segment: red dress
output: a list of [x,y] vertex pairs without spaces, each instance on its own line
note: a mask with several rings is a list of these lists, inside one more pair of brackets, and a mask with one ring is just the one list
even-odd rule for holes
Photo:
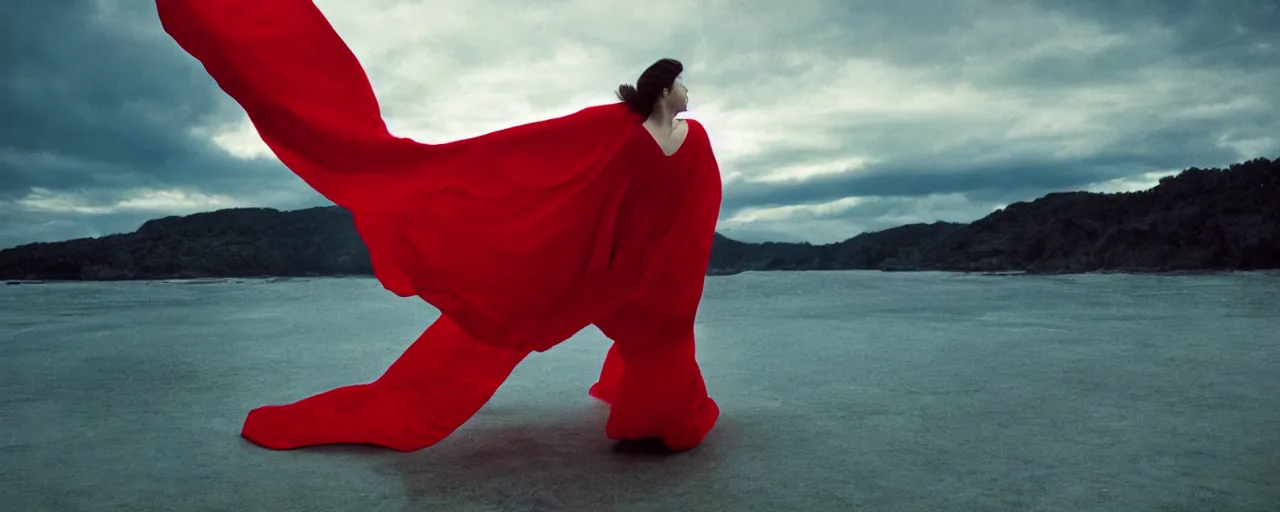
[[698,445],[717,420],[719,408],[708,396],[694,354],[693,324],[701,294],[721,198],[720,174],[705,130],[695,120],[681,149],[667,157],[643,128],[641,117],[620,104],[593,106],[569,115],[442,144],[422,143],[388,133],[371,86],[358,62],[315,6],[308,0],[156,0],[164,29],[245,109],[264,141],[287,167],[336,204],[350,211],[372,258],[376,278],[397,296],[419,296],[442,314],[377,381],[333,389],[288,405],[265,406],[250,412],[241,435],[265,447],[280,449],[336,443],[373,444],[406,451],[427,447],[446,437],[478,411],[528,353],[547,350],[593,323],[614,342],[592,394],[612,405],[605,433],[612,439],[661,438],[670,449],[688,449]]

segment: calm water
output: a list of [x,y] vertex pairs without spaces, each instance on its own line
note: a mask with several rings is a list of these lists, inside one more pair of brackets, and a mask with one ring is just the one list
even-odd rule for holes
[[753,273],[710,279],[698,326],[700,358],[711,392],[725,410],[721,423],[699,450],[671,457],[617,452],[603,434],[604,408],[586,396],[608,344],[594,328],[524,364],[473,421],[434,448],[406,454],[355,446],[272,453],[237,437],[244,413],[259,404],[288,402],[329,388],[374,379],[436,315],[422,302],[392,297],[369,279],[8,286],[0,289],[0,510],[849,510],[1274,511],[1280,508],[1280,275],[1002,277],[925,273]]

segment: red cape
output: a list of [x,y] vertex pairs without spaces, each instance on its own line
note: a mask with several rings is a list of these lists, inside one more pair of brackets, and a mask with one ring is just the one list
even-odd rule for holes
[[[563,117],[518,126],[454,142],[430,145],[389,134],[370,83],[356,58],[310,0],[156,0],[163,28],[242,106],[263,139],[285,165],[325,197],[352,212],[359,233],[369,250],[377,279],[397,296],[418,296],[438,308],[443,315],[378,382],[336,390],[290,405],[256,409],[246,424],[245,436],[271,447],[293,447],[326,442],[366,442],[413,450],[441,439],[477,410],[527,352],[547,350],[593,322],[616,343],[593,394],[614,404],[609,426],[611,438],[662,436],[671,446],[690,447],[705,435],[718,410],[706,394],[693,355],[692,323],[700,297],[720,202],[720,177],[706,133],[698,123],[690,122],[690,135],[677,153],[666,157],[641,126],[643,119],[620,103],[591,107]],[[404,410],[429,399],[454,402],[413,428],[435,433],[405,435]],[[413,380],[416,395],[394,398],[386,381]],[[363,426],[335,411],[365,406]],[[427,397],[435,389],[452,389],[452,397]],[[656,383],[664,371],[677,383]]]

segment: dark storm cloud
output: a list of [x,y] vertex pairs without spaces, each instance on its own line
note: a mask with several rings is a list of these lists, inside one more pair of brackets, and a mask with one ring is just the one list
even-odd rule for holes
[[[1090,185],[1159,170],[1179,169],[1195,166],[1209,167],[1222,162],[1234,162],[1236,151],[1214,144],[1216,123],[1175,125],[1138,132],[1117,140],[1106,148],[1087,156],[1054,159],[1041,155],[1013,155],[991,158],[982,155],[1004,155],[1008,150],[997,145],[974,144],[963,149],[934,154],[906,154],[895,160],[844,173],[826,175],[793,182],[737,183],[725,190],[724,209],[726,216],[739,209],[804,204],[817,204],[853,196],[920,197],[943,194],[965,194],[974,199],[1006,202],[1031,199],[1048,192],[1080,190]],[[763,168],[770,166],[767,161],[753,164]]]
[[[721,12],[718,6],[654,0],[644,16],[632,19],[590,1],[542,4],[519,14],[541,20],[522,27],[506,6],[452,2],[368,4],[333,0],[320,3],[372,72],[393,125],[413,124],[433,138],[483,116],[503,124],[520,112],[633,78],[638,69],[599,71],[618,62],[648,63],[655,53],[680,57],[697,70],[687,76],[695,102],[718,103],[725,173],[744,177],[725,186],[725,218],[743,209],[821,203],[857,195],[864,200],[835,214],[794,211],[733,228],[783,239],[809,238],[812,225],[824,223],[825,237],[843,237],[913,219],[979,217],[994,205],[1192,166],[1217,166],[1259,156],[1280,157],[1280,3],[1275,0],[1034,0],[1028,3],[987,0],[807,0],[795,3],[744,0]],[[128,231],[147,219],[178,212],[155,206],[115,208],[133,188],[178,189],[243,204],[289,208],[324,202],[273,159],[247,160],[232,157],[209,141],[209,129],[243,119],[243,113],[161,29],[150,0],[8,0],[0,14],[0,237],[0,246]],[[863,159],[872,163],[848,172],[793,182],[752,182],[786,167]],[[555,74],[563,65],[521,66],[564,49],[563,62],[588,61],[578,72]],[[494,113],[492,103],[510,101],[509,111]],[[868,99],[840,105],[841,95]],[[262,190],[288,190],[268,199]],[[504,27],[483,25],[501,17]],[[517,98],[513,91],[540,90]]]
[[[1032,8],[1065,15],[1063,22],[1083,22],[1100,26],[1110,32],[1141,37],[1156,29],[1166,29],[1172,38],[1168,52],[1198,64],[1213,66],[1250,66],[1274,69],[1275,55],[1257,51],[1258,43],[1277,45],[1280,40],[1280,3],[1273,0],[1033,0],[1029,2],[1012,2],[981,0],[955,0],[951,1],[911,0],[884,2],[877,0],[845,0],[828,4],[823,16],[839,21],[839,35],[815,38],[829,44],[829,49],[838,53],[847,51],[891,57],[897,63],[935,65],[961,62],[974,48],[967,46],[975,39],[968,32],[978,28],[983,33],[977,39],[986,50],[997,53],[1023,49],[1009,46],[1022,43],[1022,36],[1051,36],[1055,26],[1016,23]],[[1003,32],[985,31],[984,26],[1000,26],[1006,20],[1011,21]],[[1158,56],[1136,52],[1128,55],[1147,59]]]
[[[1059,13],[1097,24],[1111,32],[1128,36],[1128,40],[1094,54],[1085,53],[1046,55],[1035,58],[998,76],[1008,85],[1025,84],[1043,87],[1059,87],[1083,84],[1118,83],[1135,79],[1151,67],[1166,66],[1192,71],[1254,72],[1257,78],[1268,76],[1280,80],[1277,61],[1280,50],[1280,3],[1273,0],[1140,0],[1124,1],[1089,0],[1085,1],[1042,1],[1037,4]],[[1266,81],[1249,84],[1222,83],[1221,87],[1258,86]]]
[[[1037,2],[1062,19],[1045,21],[1043,10],[1033,17],[1020,5],[961,0],[935,3],[915,2],[849,2],[831,9],[831,15],[841,17],[845,29],[821,46],[830,52],[848,51],[862,57],[891,60],[895,65],[915,66],[940,85],[969,84],[988,94],[1037,100],[1045,108],[1071,108],[1072,95],[1107,86],[1132,88],[1095,117],[1107,139],[1082,155],[1062,158],[1044,154],[1057,149],[1053,140],[1041,141],[1030,151],[1019,150],[1025,141],[989,138],[936,151],[925,149],[935,142],[960,137],[983,126],[956,119],[903,119],[862,122],[832,129],[843,135],[847,153],[891,157],[885,161],[837,175],[826,175],[797,182],[736,183],[725,191],[726,216],[738,209],[821,203],[851,196],[921,197],[936,194],[963,194],[976,200],[1012,201],[1030,199],[1047,192],[1083,189],[1096,183],[1158,171],[1226,165],[1245,158],[1280,156],[1280,145],[1259,147],[1261,154],[1243,154],[1225,141],[1265,140],[1280,133],[1280,3],[1273,0]],[[740,163],[740,170],[749,175],[808,159],[802,151],[769,153]],[[1209,110],[1240,100],[1249,100],[1250,108],[1183,116],[1182,111],[1199,106]],[[1146,92],[1169,95],[1170,104],[1154,106],[1124,104],[1145,100]],[[1064,47],[1037,53],[1028,49],[1044,40]],[[1093,36],[1097,39],[1061,40],[1074,34]],[[986,23],[1003,30],[973,31]],[[1026,114],[1033,114],[1037,105],[1032,101]]]
[[1276,69],[1276,54],[1258,50],[1258,45],[1280,45],[1280,3],[1273,0],[1108,0],[1050,1],[1038,2],[1045,7],[1088,18],[1118,31],[1143,28],[1144,24],[1153,24],[1170,29],[1174,37],[1173,52],[1197,65],[1216,67],[1261,68]]
[[152,2],[126,2],[121,4],[133,10],[111,13],[115,23],[99,21],[100,11],[91,1],[22,0],[7,3],[2,15],[7,49],[0,56],[0,119],[6,120],[0,127],[0,200],[22,198],[34,188],[57,190],[145,187],[194,186],[222,192],[245,185],[245,180],[278,181],[281,169],[278,165],[235,160],[189,132],[193,127],[235,120],[234,111],[196,62],[167,40],[155,21]]
[[997,190],[1014,196],[1052,190],[1062,190],[1132,174],[1137,166],[1124,155],[1095,157],[1091,159],[1011,161],[968,167],[958,167],[954,165],[905,166],[900,164],[891,164],[854,172],[823,176],[793,183],[754,183],[740,184],[725,191],[724,208],[727,215],[741,208],[823,203],[851,196],[878,196],[919,197],[938,194],[969,193]]

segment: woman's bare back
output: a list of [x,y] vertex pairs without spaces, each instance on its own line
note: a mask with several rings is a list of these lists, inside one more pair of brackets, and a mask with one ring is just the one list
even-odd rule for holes
[[688,124],[685,120],[677,119],[673,121],[674,128],[671,133],[663,133],[664,130],[647,121],[643,125],[651,137],[661,150],[665,156],[671,156],[680,150],[687,138],[689,131]]

